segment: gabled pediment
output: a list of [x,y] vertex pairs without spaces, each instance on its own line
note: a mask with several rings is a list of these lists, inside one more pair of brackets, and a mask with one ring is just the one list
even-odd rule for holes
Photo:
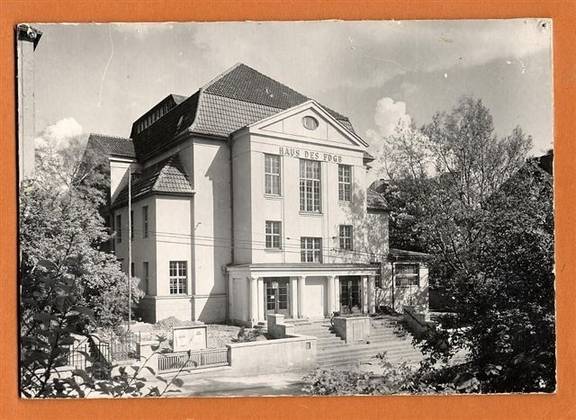
[[328,113],[314,101],[310,100],[301,104],[273,115],[248,126],[248,130],[252,133],[258,133],[264,135],[282,136],[287,138],[300,139],[305,139],[309,141],[316,141],[328,144],[340,145],[345,147],[366,148],[367,144],[357,135],[350,131]]

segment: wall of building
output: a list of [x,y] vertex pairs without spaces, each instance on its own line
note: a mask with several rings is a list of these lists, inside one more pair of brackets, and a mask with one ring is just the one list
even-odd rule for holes
[[194,319],[207,322],[222,321],[226,320],[227,294],[227,276],[224,268],[232,262],[231,189],[231,182],[230,151],[226,142],[194,138],[194,151],[193,156],[195,203],[193,210],[193,262],[194,274],[196,281],[193,288],[193,311]]
[[[280,121],[265,130],[241,133],[235,138],[233,147],[235,240],[235,263],[277,263],[300,262],[300,238],[304,236],[322,237],[323,263],[363,262],[368,263],[375,259],[370,253],[386,254],[387,250],[388,231],[386,214],[368,215],[366,211],[366,168],[363,162],[363,148],[353,144],[320,118],[319,133],[311,135],[309,131],[302,127],[301,118],[307,113],[301,113],[284,121]],[[306,213],[300,211],[300,191],[299,184],[300,158],[308,158],[320,161],[322,200],[320,213]],[[281,155],[281,196],[265,195],[264,154]],[[347,202],[338,201],[338,163],[352,166],[352,200]],[[265,224],[266,220],[282,222],[282,250],[265,249]],[[352,252],[339,250],[339,225],[353,225],[354,247]],[[286,134],[285,130],[293,130],[299,136],[309,135],[306,143],[292,132]],[[251,251],[243,250],[251,243]],[[275,134],[283,130],[282,136]],[[293,156],[295,150],[299,156]]]
[[234,208],[233,215],[234,243],[234,264],[250,263],[252,259],[252,219],[251,214],[252,192],[250,187],[252,174],[249,137],[245,136],[234,141],[232,145],[232,158],[233,204]]
[[135,165],[124,159],[114,159],[110,158],[110,186],[111,202],[114,202],[117,196],[122,189],[127,185],[128,179],[128,168]]
[[242,325],[247,324],[250,318],[249,311],[250,304],[249,289],[249,281],[247,276],[243,276],[236,278],[231,278],[229,285],[231,299],[229,303],[229,319],[232,323]]

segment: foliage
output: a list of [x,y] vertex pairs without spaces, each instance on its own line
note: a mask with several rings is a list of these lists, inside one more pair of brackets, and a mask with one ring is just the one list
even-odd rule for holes
[[[179,389],[171,389],[173,385],[178,388],[183,386],[183,381],[178,377],[182,368],[169,380],[155,374],[155,370],[149,366],[149,360],[159,351],[156,351],[139,365],[121,366],[111,366],[89,354],[85,354],[91,365],[87,370],[74,370],[68,377],[53,376],[50,385],[50,394],[44,396],[63,398],[85,398],[94,393],[99,396],[115,398],[126,397],[156,397],[173,392],[179,392]],[[155,383],[149,383],[150,376],[155,379]]]
[[237,343],[249,342],[261,340],[265,340],[267,339],[263,332],[261,328],[246,329],[245,327],[241,327],[238,332],[237,337],[232,339],[232,342]]
[[426,361],[417,367],[404,363],[394,364],[389,361],[385,353],[375,356],[378,373],[367,371],[362,372],[358,371],[329,369],[330,370],[319,369],[304,377],[304,391],[313,395],[381,395],[400,394],[469,393],[478,391],[478,382],[473,378],[460,372],[453,368],[436,369]]
[[[418,134],[414,128],[401,132],[414,138],[410,141],[393,136],[385,141],[393,151],[387,158],[392,159],[389,188],[386,195],[391,208],[391,245],[432,253],[431,287],[442,290],[452,298],[452,308],[457,318],[451,321],[460,328],[435,330],[421,344],[428,353],[431,365],[441,362],[445,363],[460,349],[469,351],[468,363],[460,367],[460,373],[478,381],[478,389],[484,392],[551,391],[555,388],[554,329],[553,223],[551,177],[531,161],[525,162],[532,140],[518,127],[508,136],[500,139],[495,136],[490,112],[479,100],[464,96],[450,113],[438,113]],[[427,139],[421,145],[427,152],[415,150],[411,145],[423,136]],[[415,162],[414,156],[422,159],[427,163]]]
[[[39,149],[37,178],[22,182],[20,193],[21,305],[21,382],[23,395],[42,397],[57,395],[59,385],[52,381],[56,367],[65,364],[69,346],[74,342],[71,334],[87,335],[97,327],[118,325],[127,312],[128,281],[115,257],[101,250],[102,245],[110,239],[98,210],[104,199],[101,183],[100,163],[86,160],[81,164],[73,156],[79,157],[80,144],[74,143],[65,149]],[[131,279],[133,302],[137,302],[141,296],[136,279]]]

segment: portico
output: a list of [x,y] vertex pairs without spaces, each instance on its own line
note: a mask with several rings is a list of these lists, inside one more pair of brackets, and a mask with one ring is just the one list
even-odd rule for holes
[[252,326],[265,320],[269,313],[283,313],[287,318],[300,319],[319,319],[331,316],[332,312],[342,312],[375,313],[375,279],[380,266],[367,264],[247,264],[228,266],[229,277],[228,284],[229,301],[228,312],[230,321]]

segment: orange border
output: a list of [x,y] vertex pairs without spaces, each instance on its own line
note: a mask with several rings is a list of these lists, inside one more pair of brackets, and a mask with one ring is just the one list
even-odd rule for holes
[[[2,175],[0,183],[0,341],[1,345],[0,372],[0,418],[54,419],[69,418],[216,418],[412,418],[467,419],[486,418],[561,419],[576,418],[575,305],[576,295],[568,264],[576,259],[574,243],[576,228],[573,206],[576,201],[576,183],[570,181],[571,169],[575,148],[576,56],[571,49],[576,43],[574,24],[576,17],[576,2],[553,0],[544,1],[460,0],[450,2],[438,0],[342,1],[287,0],[281,1],[221,1],[185,3],[174,0],[0,0],[0,92],[4,93],[0,106],[0,168]],[[344,19],[413,19],[508,18],[515,17],[550,17],[554,18],[555,160],[557,242],[558,390],[556,395],[504,396],[410,397],[273,398],[210,399],[206,398],[105,401],[20,401],[17,394],[16,241],[16,186],[14,49],[13,26],[18,22],[100,21],[291,20]]]

